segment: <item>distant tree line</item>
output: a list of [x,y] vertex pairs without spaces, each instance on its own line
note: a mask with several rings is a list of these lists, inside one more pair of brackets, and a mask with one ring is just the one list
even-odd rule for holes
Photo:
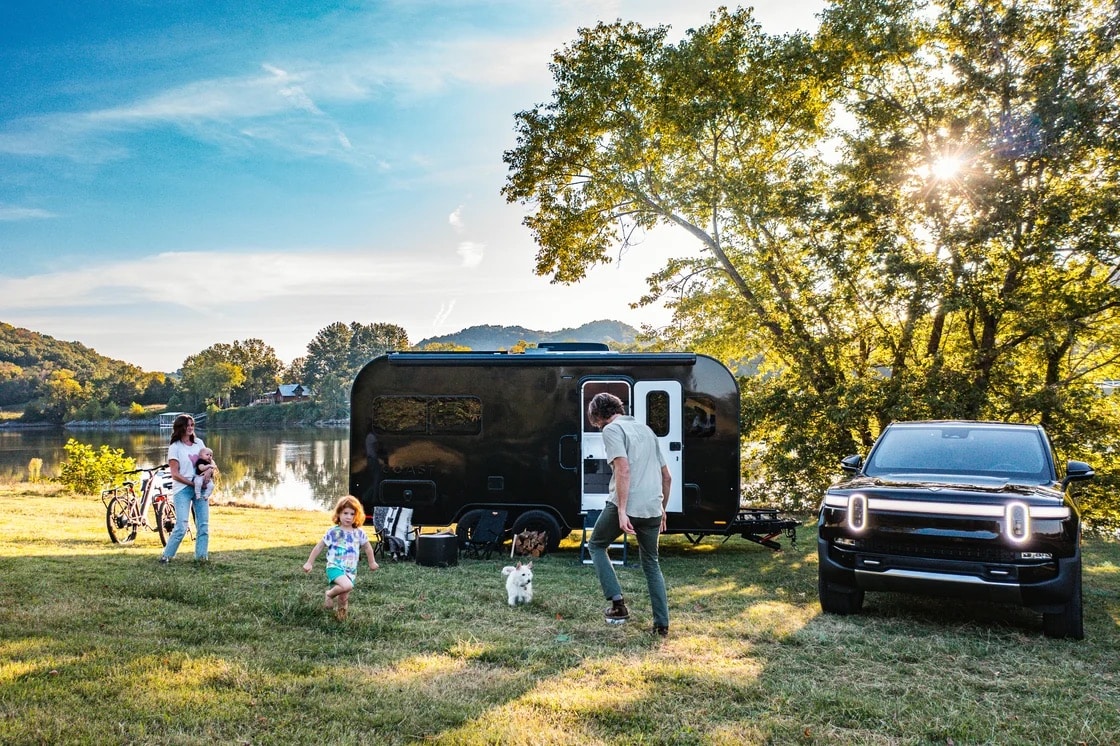
[[408,349],[409,343],[406,331],[397,325],[378,323],[367,324],[335,322],[320,330],[308,345],[307,354],[284,367],[271,346],[256,338],[213,345],[186,358],[177,373],[147,373],[134,365],[105,357],[79,343],[64,341],[0,322],[0,406],[24,406],[23,421],[60,423],[71,420],[106,420],[126,416],[144,416],[149,405],[164,404],[172,410],[200,411],[250,405],[260,397],[275,391],[281,383],[298,383],[310,389],[325,417],[348,417],[349,387],[358,370],[374,357],[392,349]]

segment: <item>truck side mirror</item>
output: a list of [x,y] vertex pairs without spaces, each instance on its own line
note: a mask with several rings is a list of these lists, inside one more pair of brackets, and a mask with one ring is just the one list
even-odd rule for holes
[[1095,473],[1092,467],[1084,462],[1070,460],[1066,466],[1066,475],[1061,484],[1063,489],[1072,482],[1089,480],[1094,477]]
[[858,473],[863,463],[863,459],[861,455],[855,454],[846,457],[840,460],[841,468],[845,473],[852,474]]

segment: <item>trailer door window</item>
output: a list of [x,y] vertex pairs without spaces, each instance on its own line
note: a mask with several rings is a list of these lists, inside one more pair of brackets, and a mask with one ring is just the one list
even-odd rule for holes
[[612,394],[619,398],[625,407],[628,414],[632,414],[631,401],[631,390],[629,382],[621,380],[613,381],[589,381],[583,384],[583,426],[584,432],[595,432],[599,430],[592,426],[587,414],[587,410],[591,401],[597,393],[606,392]]
[[658,390],[647,391],[646,400],[646,423],[658,438],[668,436],[670,429],[670,397],[668,391]]

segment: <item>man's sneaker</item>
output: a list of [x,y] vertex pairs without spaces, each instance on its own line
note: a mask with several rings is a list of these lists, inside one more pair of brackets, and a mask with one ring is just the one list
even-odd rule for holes
[[165,556],[160,556],[159,561],[160,564],[167,564],[170,562],[170,558],[169,558]]
[[604,616],[607,622],[613,624],[620,624],[626,621],[629,617],[629,611],[624,601],[620,600],[616,601],[612,601],[612,606],[604,612]]
[[656,635],[662,637],[667,637],[669,632],[668,626],[654,625],[652,632]]

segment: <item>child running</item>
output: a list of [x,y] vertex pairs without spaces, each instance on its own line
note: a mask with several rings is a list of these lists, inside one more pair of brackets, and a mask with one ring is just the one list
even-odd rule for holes
[[325,593],[324,608],[329,610],[333,609],[338,620],[345,620],[348,612],[348,599],[355,582],[360,550],[365,551],[370,571],[377,570],[379,566],[375,559],[373,548],[361,526],[365,521],[365,514],[358,500],[350,495],[339,499],[333,511],[333,525],[311,551],[309,558],[303,566],[304,573],[311,573],[314,562],[323,549],[327,548],[326,573],[329,586]]

